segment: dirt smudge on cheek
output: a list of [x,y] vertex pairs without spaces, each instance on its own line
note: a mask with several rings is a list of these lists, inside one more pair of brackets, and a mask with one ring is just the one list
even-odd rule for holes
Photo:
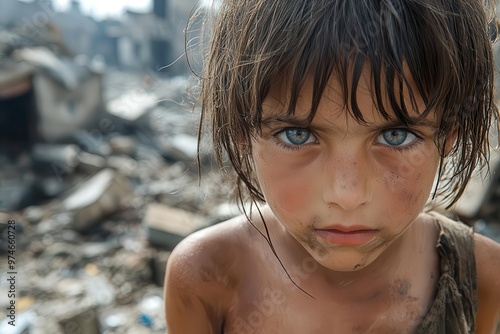
[[424,193],[423,185],[417,181],[421,178],[422,174],[418,173],[410,178],[412,179],[403,177],[391,172],[385,174],[384,182],[387,188],[398,200],[409,205],[412,205],[418,202],[420,202]]
[[421,201],[421,198],[423,194],[423,190],[421,190],[417,193],[414,192],[414,190],[406,188],[399,192],[399,197],[403,202],[409,204],[407,205],[412,205],[416,203]]
[[400,183],[404,181],[401,176],[400,177],[397,173],[390,171],[386,171],[383,175],[384,182],[387,189],[392,192],[396,190],[398,187]]

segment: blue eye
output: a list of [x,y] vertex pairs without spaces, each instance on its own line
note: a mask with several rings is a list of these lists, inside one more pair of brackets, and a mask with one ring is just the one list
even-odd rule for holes
[[277,136],[280,140],[286,144],[290,145],[299,146],[310,142],[314,142],[317,140],[311,132],[312,131],[302,128],[288,128],[279,133]]
[[397,147],[402,147],[407,146],[414,142],[418,138],[413,133],[408,130],[402,129],[391,129],[382,132],[377,138],[377,142],[390,146]]

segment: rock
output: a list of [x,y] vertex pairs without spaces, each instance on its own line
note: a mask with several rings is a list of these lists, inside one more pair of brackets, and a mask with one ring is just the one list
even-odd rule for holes
[[115,136],[109,139],[109,143],[112,153],[117,154],[130,155],[134,154],[137,147],[137,141],[135,138],[128,136]]
[[106,159],[98,155],[93,154],[85,152],[81,152],[79,156],[79,161],[78,170],[84,173],[89,174],[93,174],[98,172],[106,167]]
[[67,174],[71,173],[79,163],[80,148],[76,145],[45,144],[35,144],[32,148],[32,152],[31,154],[35,168],[53,171],[60,178]]
[[119,174],[110,169],[106,169],[101,171],[83,183],[77,186],[62,202],[61,209],[74,213],[73,224],[74,228],[80,231],[84,231],[104,217],[121,209],[125,202],[131,198],[132,192],[126,180]]
[[188,135],[180,134],[164,142],[162,146],[162,152],[163,156],[170,160],[175,161],[181,160],[182,161],[192,162],[196,159],[197,153],[197,149],[198,143],[196,138]]
[[128,123],[132,124],[138,121],[148,112],[152,110],[156,106],[159,99],[155,94],[146,92],[141,90],[131,90],[111,101],[107,105],[107,109],[110,114],[123,120]]
[[136,176],[139,165],[138,165],[137,161],[127,156],[112,156],[107,159],[107,161],[108,167],[112,168],[116,170],[122,174],[126,176]]
[[82,309],[70,316],[65,317],[59,320],[59,323],[63,330],[64,334],[72,334],[77,332],[83,334],[101,334],[99,329],[99,325],[97,315],[97,310],[92,307]]
[[153,245],[165,247],[169,250],[171,250],[184,238],[190,234],[206,226],[203,218],[187,211],[162,205],[162,204],[155,203],[149,205],[146,209],[145,217],[143,223],[146,228],[148,240]]

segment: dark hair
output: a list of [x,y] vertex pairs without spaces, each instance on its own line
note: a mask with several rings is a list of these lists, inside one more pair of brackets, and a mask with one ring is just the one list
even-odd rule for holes
[[[265,200],[254,175],[251,157],[251,137],[259,134],[262,118],[262,103],[269,91],[271,82],[283,74],[291,81],[291,96],[288,113],[293,113],[302,84],[307,76],[312,75],[314,88],[309,122],[313,119],[324,90],[332,74],[337,76],[343,87],[344,102],[351,115],[360,122],[364,121],[356,101],[357,86],[364,64],[370,65],[374,95],[374,100],[383,118],[395,117],[410,126],[413,122],[400,93],[403,87],[409,91],[412,103],[416,94],[422,97],[426,107],[421,116],[425,117],[431,111],[436,112],[438,121],[438,134],[436,139],[441,155],[439,174],[441,183],[436,192],[452,205],[462,194],[475,168],[488,160],[489,145],[488,132],[492,119],[497,113],[493,92],[494,66],[490,36],[494,13],[492,4],[487,5],[479,0],[220,0],[211,11],[213,21],[201,85],[202,103],[202,125],[211,124],[216,157],[222,166],[226,156],[235,171],[236,190],[241,202],[248,195],[252,201]],[[444,148],[447,136],[456,132],[457,138],[449,155],[445,156]],[[415,82],[416,92],[410,87],[410,82]],[[388,97],[390,110],[383,102]],[[382,96],[386,86],[387,97]]]

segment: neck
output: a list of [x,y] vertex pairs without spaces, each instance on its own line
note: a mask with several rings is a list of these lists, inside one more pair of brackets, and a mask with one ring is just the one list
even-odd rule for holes
[[418,228],[414,224],[390,245],[370,264],[363,268],[356,271],[335,271],[322,266],[316,263],[315,271],[302,270],[308,262],[311,269],[313,260],[310,254],[289,234],[280,226],[276,227],[282,231],[275,231],[286,236],[277,248],[277,252],[285,267],[296,284],[310,294],[316,298],[334,298],[338,300],[366,302],[374,299],[390,291],[408,289],[408,283],[407,278],[412,274],[413,262],[401,260],[411,258],[406,254],[415,253],[417,245],[413,236]]
[[409,233],[404,233],[401,237],[394,241],[390,246],[371,263],[362,269],[355,271],[341,272],[322,267],[319,273],[318,279],[326,284],[331,292],[338,298],[344,297],[347,300],[356,300],[363,302],[370,300],[380,295],[385,291],[389,291],[392,286],[400,284],[404,284],[402,277],[407,276],[409,267],[400,259],[406,258],[404,255],[407,249],[407,244],[404,239],[408,238]]

